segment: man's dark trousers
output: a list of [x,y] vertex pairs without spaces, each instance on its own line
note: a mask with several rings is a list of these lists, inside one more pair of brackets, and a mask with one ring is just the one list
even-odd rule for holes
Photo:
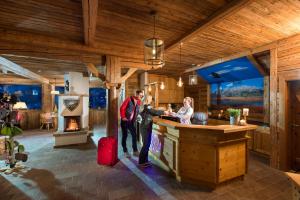
[[147,126],[145,126],[141,125],[140,129],[142,137],[143,145],[143,146],[140,152],[139,157],[139,164],[142,164],[148,162],[148,152],[150,147],[152,134],[152,123],[151,123]]
[[137,149],[137,145],[136,130],[134,121],[127,121],[121,120],[122,137],[122,144],[123,150],[124,152],[128,152],[127,148],[126,143],[128,132],[129,131],[130,131],[132,138],[132,147],[134,152],[135,152],[139,149]]

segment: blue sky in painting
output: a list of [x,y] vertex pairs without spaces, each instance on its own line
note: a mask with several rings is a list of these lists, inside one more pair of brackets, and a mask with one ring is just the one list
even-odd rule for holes
[[[247,57],[243,57],[237,59],[210,66],[210,67],[205,68],[197,70],[197,74],[203,78],[209,83],[229,82],[238,81],[249,79],[253,79],[263,77],[253,64],[250,61]],[[215,77],[220,77],[218,78]]]

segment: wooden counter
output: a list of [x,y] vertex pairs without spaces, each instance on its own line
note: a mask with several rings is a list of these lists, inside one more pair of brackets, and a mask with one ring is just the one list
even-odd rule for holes
[[153,133],[150,149],[151,154],[161,163],[163,167],[168,169],[176,174],[176,179],[180,181],[203,185],[214,188],[219,184],[225,181],[238,177],[242,177],[247,171],[247,139],[246,135],[247,131],[256,129],[257,126],[253,125],[240,126],[222,125],[185,125],[167,120],[156,118],[154,118]]

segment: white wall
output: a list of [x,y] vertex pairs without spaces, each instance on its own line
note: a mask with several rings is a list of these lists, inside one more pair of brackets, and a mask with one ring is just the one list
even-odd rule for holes
[[67,79],[69,82],[69,91],[66,91],[65,89],[65,94],[76,95],[89,95],[89,78],[87,77],[83,77],[82,73],[76,72],[69,72],[69,73],[64,75],[64,80],[66,84]]

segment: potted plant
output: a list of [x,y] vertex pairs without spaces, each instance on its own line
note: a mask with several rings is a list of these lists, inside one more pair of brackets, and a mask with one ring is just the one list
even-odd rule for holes
[[228,111],[230,118],[230,125],[238,125],[240,118],[240,109],[236,109],[230,108],[226,110]]
[[5,136],[7,136],[5,143],[5,147],[8,154],[7,155],[7,162],[10,166],[10,168],[14,168],[15,165],[18,160],[22,160],[23,162],[27,161],[27,154],[24,153],[25,148],[24,147],[24,146],[15,140],[14,137],[22,134],[22,129],[21,129],[11,124],[5,124],[3,128],[1,130],[1,134]]

